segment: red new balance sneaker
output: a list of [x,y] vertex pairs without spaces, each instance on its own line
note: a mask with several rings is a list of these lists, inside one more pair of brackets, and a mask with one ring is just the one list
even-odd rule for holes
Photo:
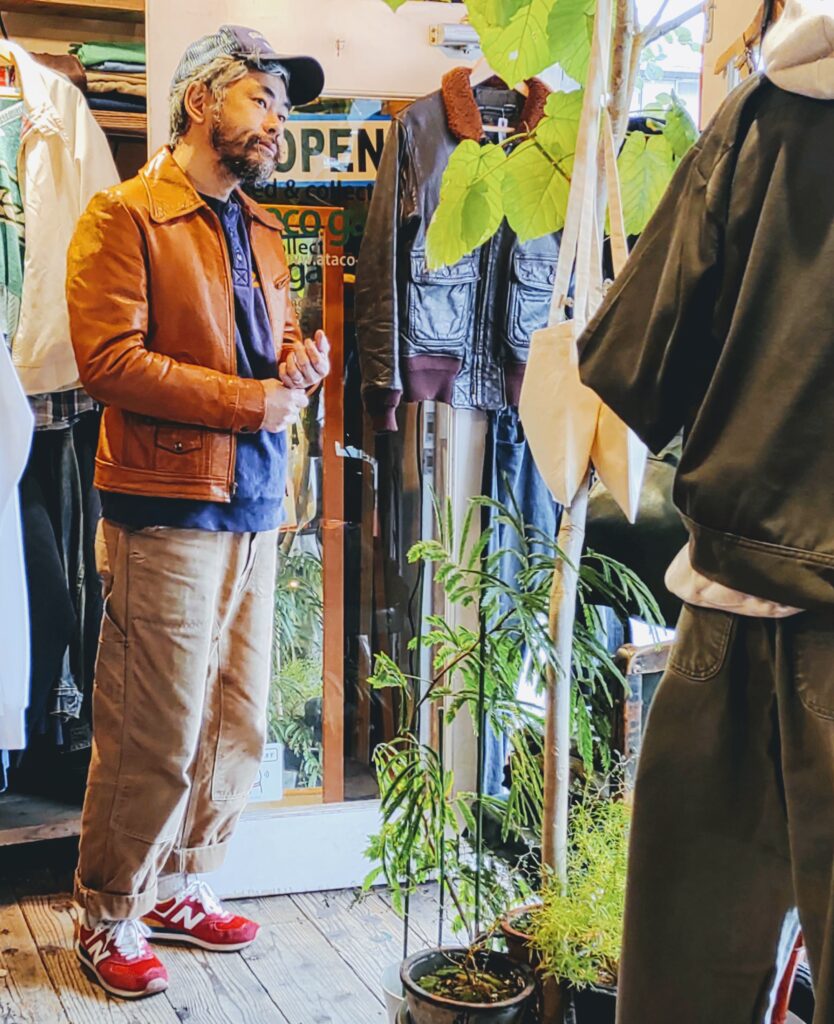
[[114,995],[126,998],[140,998],[164,991],[168,986],[167,970],[152,951],[147,941],[149,929],[137,920],[104,921],[90,929],[83,922],[79,924],[76,937],[76,952],[81,964],[103,988]]
[[244,917],[226,911],[208,885],[197,878],[176,896],[157,904],[153,911],[143,918],[144,923],[150,928],[152,941],[156,939],[183,943],[214,951],[238,951],[250,945],[258,935],[259,925]]

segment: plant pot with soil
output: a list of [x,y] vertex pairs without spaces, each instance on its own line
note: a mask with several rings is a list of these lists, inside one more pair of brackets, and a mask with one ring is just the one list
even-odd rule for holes
[[569,996],[568,1007],[565,1018],[566,1024],[615,1024],[617,992],[616,988],[596,985],[591,985],[583,989],[572,991]]
[[505,954],[483,949],[468,949],[464,947],[450,947],[421,951],[404,961],[401,970],[411,1024],[522,1024],[535,994],[535,982],[528,967],[516,963]]

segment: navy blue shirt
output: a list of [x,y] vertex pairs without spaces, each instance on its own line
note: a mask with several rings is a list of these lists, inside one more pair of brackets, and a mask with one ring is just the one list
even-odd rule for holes
[[[176,499],[101,492],[102,512],[106,519],[133,528],[156,526],[236,532],[254,532],[276,529],[282,521],[287,461],[287,432],[273,433],[262,431],[249,434],[237,434],[237,451],[233,495],[229,503]],[[259,379],[276,378],[278,370],[276,348],[264,298],[256,275],[243,210],[234,196],[225,202],[209,196],[201,196],[219,218],[225,234],[231,264],[234,296],[237,373],[242,377]]]

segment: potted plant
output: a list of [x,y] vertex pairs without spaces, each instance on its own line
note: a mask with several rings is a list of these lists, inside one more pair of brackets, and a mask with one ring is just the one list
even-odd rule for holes
[[411,1024],[523,1024],[535,992],[535,983],[530,969],[515,963],[505,955],[482,948],[434,948],[419,952],[404,961],[401,972]]
[[625,903],[630,808],[622,799],[587,788],[570,810],[570,837],[567,861],[567,880],[564,884],[552,878],[545,882],[541,902],[511,916],[505,923],[515,955],[529,953],[540,977],[561,988],[569,1024],[614,1024],[617,982]]
[[[539,858],[543,810],[542,757],[544,732],[541,710],[518,699],[518,681],[525,674],[541,690],[555,654],[549,637],[547,612],[554,560],[562,557],[554,541],[525,525],[517,508],[474,498],[460,532],[455,530],[450,508],[438,512],[438,538],[415,545],[409,558],[429,563],[450,604],[478,607],[481,625],[478,631],[451,625],[442,616],[430,616],[427,631],[412,643],[431,650],[432,676],[426,680],[407,675],[388,655],[378,655],[371,683],[375,688],[390,687],[399,690],[400,723],[396,739],[377,748],[374,755],[381,798],[382,823],[367,852],[379,864],[365,881],[367,888],[382,876],[389,885],[395,908],[407,917],[409,895],[424,881],[439,879],[442,909],[447,898],[454,918],[470,935],[469,956],[457,949],[451,963],[438,959],[439,947],[405,966],[403,978],[409,1000],[424,1000],[437,1012],[453,1009],[476,1020],[470,997],[438,1005],[438,963],[448,968],[440,978],[462,980],[474,991],[480,985],[479,972],[487,968],[499,977],[520,977],[508,957],[491,953],[485,960],[486,944],[476,942],[483,923],[499,920],[509,908],[531,900],[540,881]],[[610,715],[595,712],[595,706],[611,707],[610,680],[619,675],[605,644],[599,610],[588,602],[602,591],[613,606],[635,600],[651,616],[651,597],[631,572],[613,561],[589,554],[580,568],[579,609],[574,632],[573,713],[578,752],[588,771],[605,761]],[[509,793],[505,799],[484,796],[480,782],[475,793],[457,793],[453,773],[445,764],[443,750],[421,741],[416,725],[425,707],[437,718],[439,736],[462,710],[470,714],[481,737],[487,727],[515,735]],[[475,536],[473,526],[481,507],[491,506],[495,520],[516,530],[521,541],[515,580],[503,580],[496,567],[504,552],[490,548],[491,527]],[[503,839],[518,839],[511,861],[484,848],[484,819],[492,814]],[[492,975],[482,983],[487,988],[498,980]],[[430,976],[428,990],[419,980]]]

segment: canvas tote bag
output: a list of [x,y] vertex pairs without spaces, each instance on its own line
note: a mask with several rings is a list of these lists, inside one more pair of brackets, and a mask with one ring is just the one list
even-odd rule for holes
[[[624,424],[580,379],[576,341],[602,300],[602,233],[599,217],[597,158],[602,140],[611,227],[611,245],[615,276],[621,272],[628,255],[611,119],[602,104],[608,76],[611,24],[611,5],[602,2],[597,11],[588,80],[577,142],[577,150],[548,326],[534,333],[520,401],[520,415],[537,468],[558,502],[570,507],[592,464],[630,522],[636,517],[647,456],[646,448]],[[566,319],[569,286],[575,268],[573,319]]]

